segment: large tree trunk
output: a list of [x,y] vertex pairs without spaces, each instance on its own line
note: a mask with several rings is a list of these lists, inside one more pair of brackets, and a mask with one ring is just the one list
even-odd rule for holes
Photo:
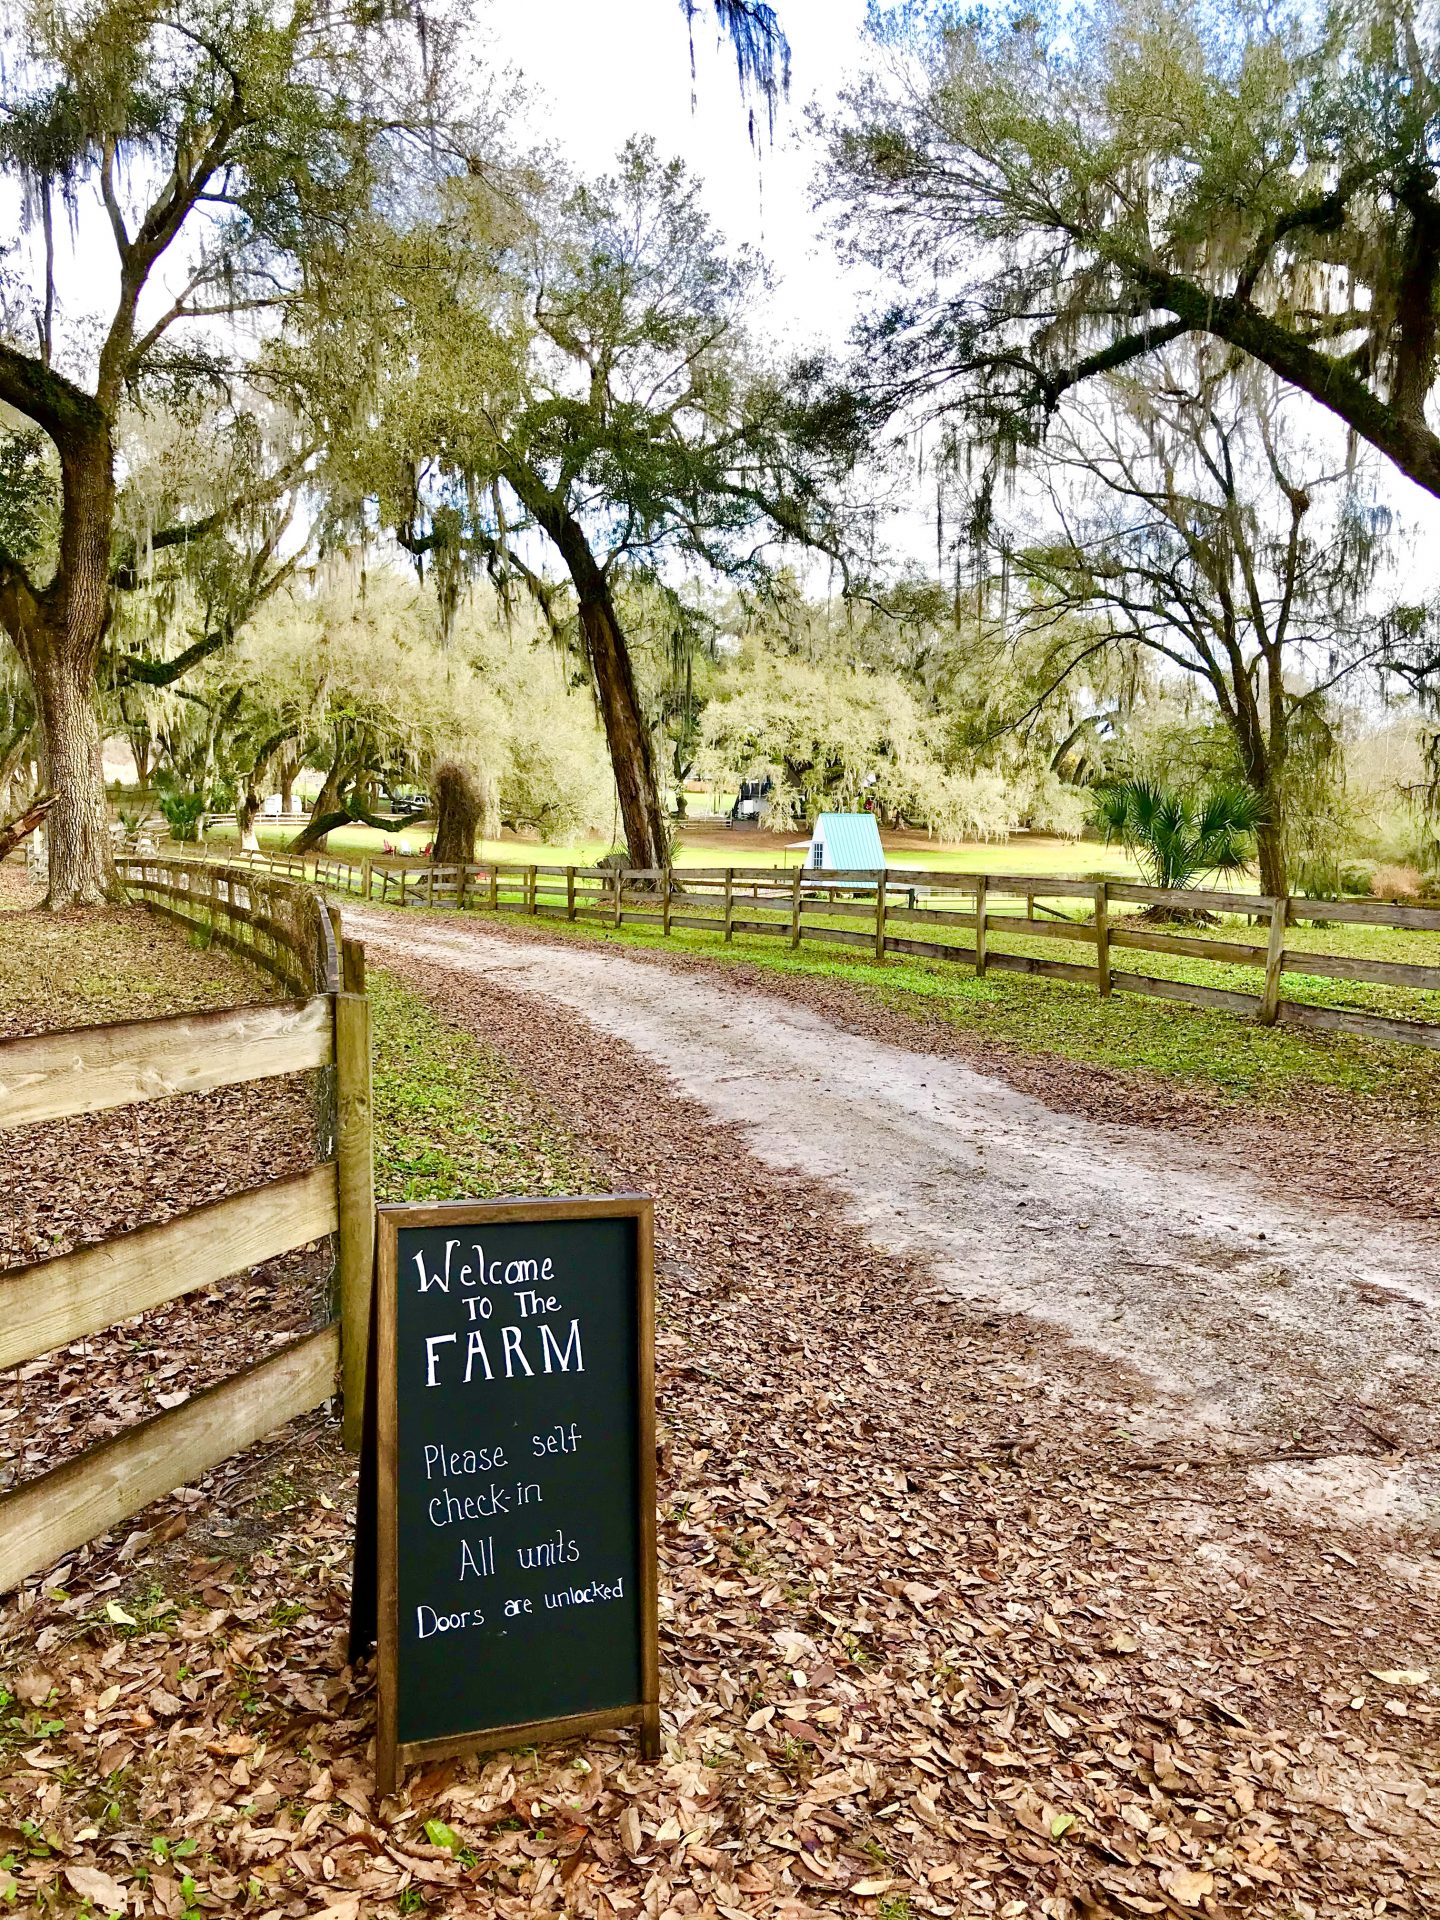
[[304,855],[323,841],[328,832],[349,819],[349,812],[342,804],[344,789],[351,783],[352,769],[344,756],[337,754],[325,776],[305,826],[290,844],[288,850],[291,854]]
[[116,873],[102,769],[102,742],[96,705],[94,658],[72,659],[46,649],[31,666],[44,747],[45,783],[56,799],[48,818],[49,888],[46,904],[52,908],[96,905],[124,898]]
[[15,644],[32,683],[42,745],[43,779],[56,801],[48,818],[49,858],[48,907],[61,908],[123,900],[110,838],[96,693],[98,659],[110,611],[109,569],[114,497],[111,443],[108,428],[98,417],[83,426],[71,425],[56,442],[60,454],[63,494],[59,565],[51,582],[39,592],[13,567],[0,567],[0,619]]
[[1285,855],[1283,823],[1278,810],[1268,816],[1257,831],[1257,842],[1260,885],[1262,894],[1273,897],[1284,896],[1288,891],[1287,865]]
[[263,808],[264,798],[256,783],[248,782],[236,803],[236,815],[239,847],[242,851],[259,852],[259,845],[256,830],[256,821]]
[[576,588],[581,623],[607,738],[631,865],[643,869],[663,868],[669,861],[669,826],[659,789],[651,734],[642,712],[629,651],[604,572],[594,558],[580,523],[547,499],[539,510],[527,500],[560,550]]
[[484,809],[483,784],[469,769],[454,761],[447,761],[436,767],[430,787],[436,804],[436,829],[432,849],[432,860],[439,865],[467,865],[474,861],[476,835]]

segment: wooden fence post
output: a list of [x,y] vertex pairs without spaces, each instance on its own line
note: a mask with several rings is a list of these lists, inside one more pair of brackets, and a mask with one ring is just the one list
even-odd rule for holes
[[791,934],[790,943],[792,951],[800,946],[802,929],[801,922],[802,906],[801,891],[803,882],[804,868],[803,863],[796,868],[793,884],[791,908]]
[[1108,904],[1108,882],[1102,881],[1095,886],[1094,905],[1094,916],[1098,989],[1101,997],[1109,997],[1111,990],[1109,947]]
[[458,868],[456,903],[457,911],[463,912],[465,906],[466,890],[469,869],[467,861],[463,857]]
[[342,947],[342,978],[345,990],[334,996],[337,1134],[336,1148],[339,1226],[338,1270],[341,1346],[342,1440],[347,1449],[358,1453],[361,1444],[374,1257],[373,1109],[370,1005],[363,990],[364,952],[359,943],[345,940]]
[[667,864],[663,872],[662,891],[662,937],[669,938],[671,931],[672,897],[672,868]]
[[982,874],[976,879],[975,933],[975,971],[978,976],[984,976],[986,969],[987,930],[986,926],[987,910],[987,878]]
[[734,900],[734,868],[727,866],[725,870],[724,905],[724,940],[729,943],[733,938]]
[[489,909],[492,913],[498,910],[498,863],[492,862],[490,868]]
[[577,909],[576,904],[576,868],[572,865],[566,867],[566,914],[567,920],[573,922],[576,918]]
[[1272,903],[1262,999],[1257,1016],[1259,1023],[1266,1026],[1274,1024],[1277,1018],[1281,992],[1284,942],[1289,915],[1289,896],[1276,896]]
[[342,991],[347,994],[362,995],[366,992],[366,959],[364,944],[354,939],[346,938],[340,942],[340,952],[342,975]]
[[613,926],[617,929],[622,925],[624,870],[620,868],[615,868],[614,876]]
[[538,916],[537,885],[537,868],[535,864],[531,864],[528,868],[526,877],[527,911],[532,916]]
[[883,961],[885,954],[887,894],[887,874],[882,871],[878,879],[876,895],[875,952],[876,961]]

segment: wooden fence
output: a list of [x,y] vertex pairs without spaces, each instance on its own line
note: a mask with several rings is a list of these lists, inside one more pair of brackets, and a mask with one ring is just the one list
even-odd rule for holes
[[[1093,987],[1102,995],[1133,993],[1225,1011],[1254,1020],[1440,1048],[1440,1018],[1428,1017],[1429,995],[1440,990],[1440,947],[1423,963],[1330,952],[1293,943],[1296,928],[1356,924],[1419,933],[1440,933],[1440,907],[1303,897],[1281,898],[1221,890],[1166,890],[1125,881],[890,868],[882,872],[823,872],[806,868],[725,867],[642,870],[504,862],[447,867],[319,856],[249,855],[255,865],[379,903],[485,910],[620,925],[647,924],[667,935],[674,929],[776,938],[795,948],[814,942],[961,964],[977,972],[1015,972]],[[1294,995],[1295,980],[1370,983],[1424,995],[1425,1019],[1310,1001]],[[1115,956],[1136,952],[1252,970],[1254,991],[1134,970]],[[1176,931],[1147,917],[1154,908],[1243,919],[1255,930],[1252,938],[1223,938],[1223,928]],[[1009,934],[1054,949],[1054,956],[1010,951],[995,943]],[[1059,957],[1078,946],[1084,957]]]
[[173,1409],[148,1418],[0,1497],[0,1591],[4,1591],[335,1394],[339,1369],[345,1443],[359,1446],[373,1251],[370,1026],[362,946],[337,938],[338,922],[311,890],[273,876],[150,857],[120,863],[127,887],[152,908],[244,953],[300,995],[292,1001],[73,1029],[0,1042],[0,1129],[36,1125],[169,1096],[237,1085],[276,1075],[326,1070],[325,1160],[320,1165],[53,1258],[0,1272],[0,1367],[13,1367],[327,1236],[337,1236],[337,1319]]

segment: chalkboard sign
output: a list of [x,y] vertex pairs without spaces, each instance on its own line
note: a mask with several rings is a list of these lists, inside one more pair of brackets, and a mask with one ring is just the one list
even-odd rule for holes
[[659,1753],[654,1462],[652,1207],[647,1199],[617,1196],[596,1199],[485,1202],[386,1207],[378,1210],[376,1324],[372,1355],[378,1649],[377,1772],[381,1791],[394,1791],[404,1766],[419,1760],[626,1725],[640,1725],[647,1754]]

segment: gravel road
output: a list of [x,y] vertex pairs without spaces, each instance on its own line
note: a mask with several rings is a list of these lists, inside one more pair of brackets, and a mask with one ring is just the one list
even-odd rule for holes
[[739,1124],[749,1149],[772,1166],[797,1167],[828,1182],[880,1253],[925,1257],[937,1279],[977,1311],[1024,1315],[1045,1327],[1106,1393],[1122,1368],[1142,1387],[1129,1415],[1213,1449],[1266,1453],[1312,1449],[1323,1457],[1251,1469],[1296,1514],[1332,1521],[1426,1524],[1440,1520],[1440,1473],[1430,1464],[1440,1437],[1440,1236],[1427,1227],[1370,1220],[1269,1188],[1262,1168],[1237,1169],[1197,1142],[1138,1127],[1109,1127],[1062,1112],[964,1064],[854,1035],[758,989],[575,942],[535,941],[477,926],[358,910],[347,902],[346,923],[381,965],[416,961],[567,1007],[653,1063],[719,1120]]

